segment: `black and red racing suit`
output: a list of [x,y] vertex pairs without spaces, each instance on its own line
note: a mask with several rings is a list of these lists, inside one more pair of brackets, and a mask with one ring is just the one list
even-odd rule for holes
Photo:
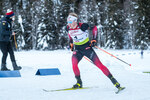
[[[70,29],[68,25],[67,28],[68,29],[66,29],[68,33],[70,41],[71,44],[72,42],[75,46],[75,50],[73,51],[72,60],[72,65],[75,76],[80,76],[80,71],[78,67],[78,64],[83,57],[84,56],[88,57],[103,73],[107,76],[111,75],[110,71],[102,64],[97,55],[93,49],[90,45],[88,34],[87,30],[89,29],[89,25],[85,23],[79,23],[75,29]],[[97,33],[97,28],[95,25],[92,29],[93,39],[96,39]]]

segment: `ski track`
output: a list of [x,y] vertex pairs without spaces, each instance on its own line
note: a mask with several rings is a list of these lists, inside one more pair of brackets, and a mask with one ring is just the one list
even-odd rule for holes
[[[107,67],[117,80],[120,82],[121,85],[127,88],[118,94],[114,94],[117,90],[112,84],[108,78],[95,66],[83,58],[79,64],[79,68],[81,73],[81,77],[83,81],[83,86],[88,87],[99,87],[97,88],[84,89],[78,90],[67,91],[45,92],[44,93],[43,89],[53,90],[58,89],[68,88],[72,87],[72,85],[76,83],[73,72],[71,64],[71,60],[72,52],[67,50],[45,51],[36,51],[33,50],[29,51],[25,51],[15,52],[16,57],[18,65],[20,65],[24,68],[20,72],[22,77],[16,78],[0,78],[0,100],[150,100],[150,84],[149,86],[150,80],[150,74],[141,72],[146,71],[150,71],[150,67],[149,63],[150,55],[149,51],[144,51],[144,57],[142,60],[140,55],[140,51],[136,50],[105,50],[113,54],[119,58],[131,64],[133,66],[129,66],[118,60],[99,50],[95,50],[103,64],[107,66]],[[61,75],[45,76],[36,76],[35,73],[40,68],[59,68]],[[7,64],[8,68],[12,69],[10,59],[8,56],[7,60]],[[0,52],[0,61],[2,54]]]

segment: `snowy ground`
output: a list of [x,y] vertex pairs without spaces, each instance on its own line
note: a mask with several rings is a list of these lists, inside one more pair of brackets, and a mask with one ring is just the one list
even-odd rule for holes
[[[150,55],[149,51],[144,51],[144,56],[141,60],[140,51],[136,50],[106,50],[119,58],[133,65],[131,67],[112,57],[99,50],[95,50],[103,64],[107,66],[116,79],[120,82],[121,85],[127,88],[119,94],[115,94],[116,88],[112,84],[108,78],[96,67],[92,64],[83,58],[79,65],[82,80],[85,87],[99,87],[95,88],[80,90],[67,91],[51,92],[45,92],[41,89],[47,89],[51,90],[71,87],[76,81],[72,70],[71,63],[71,57],[72,53],[67,50],[59,50],[55,51],[27,51],[15,52],[16,57],[18,65],[20,65],[24,68],[20,71],[22,76],[23,77],[15,78],[0,78],[0,100],[150,100],[150,74],[142,73],[144,71],[150,71],[150,65],[149,63]],[[61,75],[51,76],[36,76],[35,73],[40,68],[59,68]],[[11,64],[9,57],[8,56],[7,62],[8,68],[12,69]],[[0,52],[0,61],[2,54]]]

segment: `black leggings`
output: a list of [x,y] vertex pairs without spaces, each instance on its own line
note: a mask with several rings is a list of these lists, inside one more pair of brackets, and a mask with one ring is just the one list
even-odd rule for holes
[[3,55],[2,58],[2,63],[5,64],[6,64],[6,60],[9,52],[10,55],[10,58],[12,62],[15,62],[15,58],[13,49],[11,43],[12,42],[0,42],[0,48]]
[[80,71],[78,67],[78,64],[83,57],[84,56],[88,57],[103,73],[107,76],[111,74],[109,70],[108,71],[107,67],[102,64],[94,50],[93,51],[92,47],[88,46],[91,44],[87,43],[85,44],[80,46],[76,46],[76,50],[73,52],[72,59],[72,65],[75,76],[79,76],[80,75]]

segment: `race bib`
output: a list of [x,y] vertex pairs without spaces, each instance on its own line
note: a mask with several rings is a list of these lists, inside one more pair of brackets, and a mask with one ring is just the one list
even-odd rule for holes
[[84,43],[88,41],[89,41],[88,35],[88,31],[83,32],[85,31],[83,31],[79,28],[74,30],[69,30],[69,35],[72,37],[74,44],[78,45],[82,45],[83,43],[84,41]]

